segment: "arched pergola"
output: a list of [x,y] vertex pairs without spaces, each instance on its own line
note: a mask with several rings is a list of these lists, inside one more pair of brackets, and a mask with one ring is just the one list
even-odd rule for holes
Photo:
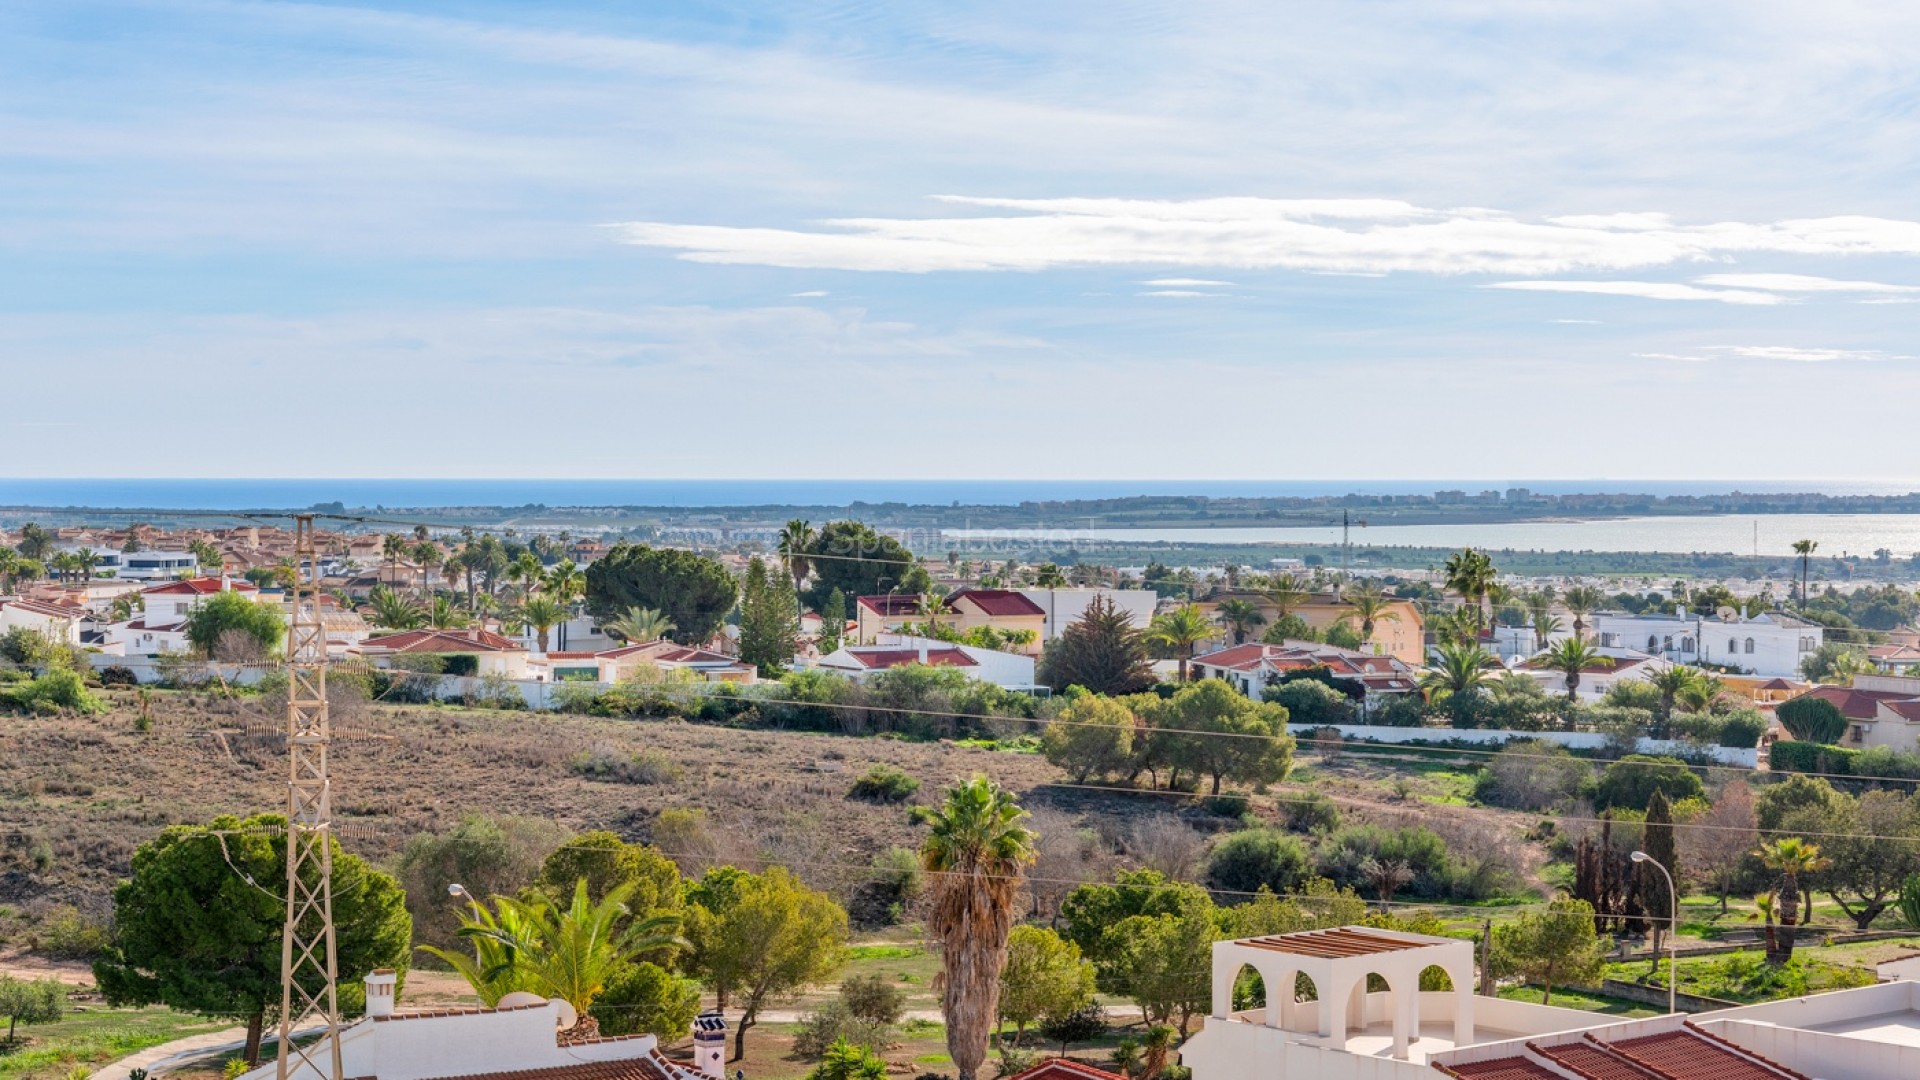
[[[1453,983],[1455,1045],[1473,1042],[1474,955],[1472,942],[1369,928],[1348,927],[1215,943],[1213,950],[1213,1016],[1231,1016],[1234,984],[1243,965],[1258,971],[1267,989],[1264,1024],[1277,1029],[1306,1032],[1307,1010],[1312,1009],[1312,1032],[1330,1046],[1345,1047],[1349,1031],[1366,1026],[1369,975],[1376,976],[1385,984],[1386,1014],[1391,1017],[1394,1057],[1406,1060],[1410,1043],[1418,1037],[1420,1018],[1419,975],[1427,967],[1439,966]],[[1296,1003],[1293,990],[1297,976],[1304,974],[1315,984],[1317,1002]]]

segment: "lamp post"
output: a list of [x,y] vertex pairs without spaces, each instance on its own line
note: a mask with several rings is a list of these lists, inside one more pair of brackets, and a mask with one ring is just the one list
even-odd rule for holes
[[1678,924],[1677,909],[1677,891],[1672,874],[1659,862],[1641,850],[1633,850],[1630,856],[1633,863],[1652,864],[1661,874],[1668,886],[1670,905],[1670,918],[1667,930],[1669,958],[1669,1014],[1677,1013],[1677,928]]

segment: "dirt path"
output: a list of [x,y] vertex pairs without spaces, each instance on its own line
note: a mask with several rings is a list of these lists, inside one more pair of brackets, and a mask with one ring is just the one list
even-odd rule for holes
[[66,985],[78,987],[92,987],[94,980],[90,965],[83,961],[54,960],[16,950],[0,951],[0,974],[31,980],[53,978]]

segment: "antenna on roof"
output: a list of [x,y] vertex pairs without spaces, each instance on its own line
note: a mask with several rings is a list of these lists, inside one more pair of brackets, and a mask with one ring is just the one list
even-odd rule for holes
[[[290,766],[287,817],[287,898],[282,940],[282,995],[278,1030],[277,1080],[287,1080],[302,1065],[325,1080],[342,1080],[337,983],[337,955],[331,890],[332,852],[330,785],[327,754],[330,735],[326,686],[326,639],[319,606],[321,573],[311,514],[295,515],[294,583],[290,591],[291,612],[286,654],[288,673],[287,737]],[[320,1037],[302,1046],[295,1043],[294,1032],[315,1022],[324,1024]]]

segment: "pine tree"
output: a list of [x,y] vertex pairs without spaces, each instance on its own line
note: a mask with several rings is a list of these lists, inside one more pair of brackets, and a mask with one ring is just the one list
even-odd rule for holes
[[1073,684],[1101,694],[1125,694],[1145,690],[1154,680],[1142,631],[1133,625],[1131,616],[1103,598],[1097,598],[1088,605],[1081,617],[1048,645],[1040,663],[1039,680],[1060,693]]
[[834,652],[840,647],[847,617],[847,608],[845,596],[840,589],[836,588],[829,593],[820,613],[822,624],[819,646],[820,652],[824,654]]
[[[1680,876],[1671,804],[1664,792],[1656,789],[1647,804],[1642,844],[1642,850],[1670,874],[1677,886]],[[1657,966],[1663,934],[1671,929],[1666,925],[1672,910],[1673,899],[1669,897],[1666,879],[1656,870],[1649,868],[1637,868],[1641,905],[1653,927],[1652,949]]]
[[742,660],[755,664],[763,675],[776,674],[795,655],[798,632],[795,598],[790,579],[783,574],[769,572],[765,562],[757,556],[750,561],[741,591],[740,608],[740,650]]

